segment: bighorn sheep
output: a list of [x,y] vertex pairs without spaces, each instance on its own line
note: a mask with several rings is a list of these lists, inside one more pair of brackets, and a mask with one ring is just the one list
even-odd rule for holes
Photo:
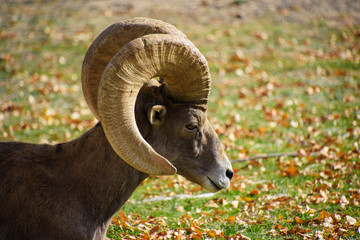
[[[55,145],[42,145],[14,142],[0,142],[0,239],[104,239],[113,215],[119,210],[139,184],[150,175],[168,175],[177,173],[211,191],[217,191],[228,188],[233,174],[230,162],[226,156],[217,135],[208,121],[206,116],[210,85],[210,75],[206,60],[199,51],[182,33],[173,26],[158,20],[137,18],[114,24],[101,33],[90,46],[84,58],[82,69],[82,84],[85,97],[89,106],[99,123],[80,137],[72,141]],[[157,76],[162,80],[153,80]]]

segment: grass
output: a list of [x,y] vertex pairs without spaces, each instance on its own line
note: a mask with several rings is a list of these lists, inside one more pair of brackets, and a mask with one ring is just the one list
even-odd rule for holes
[[[107,236],[115,239],[160,237],[185,238],[238,238],[246,236],[252,239],[320,239],[360,239],[358,230],[360,218],[360,163],[359,159],[360,113],[360,69],[359,26],[329,26],[321,19],[309,26],[294,22],[279,21],[266,15],[249,23],[216,21],[207,25],[185,22],[181,19],[175,20],[207,58],[213,79],[209,110],[209,118],[220,137],[230,158],[235,159],[262,153],[303,151],[306,155],[299,157],[284,157],[255,160],[233,164],[235,175],[230,189],[206,198],[181,199],[177,198],[167,201],[144,202],[143,200],[158,196],[172,196],[178,194],[196,195],[206,191],[178,176],[160,177],[151,177],[141,184],[115,218]],[[110,24],[114,20],[108,18],[97,25],[80,21],[80,27],[72,24],[78,17],[76,7],[61,15],[42,14],[48,6],[37,9],[30,4],[22,7],[28,12],[22,13],[15,5],[7,4],[9,10],[2,19],[0,37],[0,141],[8,140],[57,143],[75,138],[93,126],[95,122],[82,96],[80,84],[80,71],[82,59],[88,46],[102,27]],[[309,152],[321,152],[316,156],[308,156]]]

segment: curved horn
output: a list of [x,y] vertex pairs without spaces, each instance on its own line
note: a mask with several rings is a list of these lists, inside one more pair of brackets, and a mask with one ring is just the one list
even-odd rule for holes
[[210,90],[210,76],[207,62],[196,47],[188,40],[182,36],[163,34],[151,34],[134,40],[122,48],[112,59],[104,71],[99,89],[98,102],[98,111],[106,137],[117,154],[129,164],[140,171],[150,174],[162,175],[175,173],[176,169],[169,161],[158,154],[143,138],[137,128],[134,111],[137,94],[144,83],[154,77],[162,77],[165,81],[169,94],[175,99],[181,100],[182,102],[203,103],[207,102]]
[[86,100],[91,110],[96,118],[99,119],[97,108],[97,103],[98,89],[102,74],[108,64],[112,58],[125,44],[137,38],[145,35],[157,33],[168,34],[176,34],[185,37],[184,34],[172,25],[159,20],[143,18],[135,18],[130,20],[126,20],[112,25],[102,32],[94,41],[87,51],[83,62],[81,75],[83,92]]

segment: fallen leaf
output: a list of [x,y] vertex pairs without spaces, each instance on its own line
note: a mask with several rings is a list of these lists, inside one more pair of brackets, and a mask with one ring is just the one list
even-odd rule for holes
[[283,176],[295,176],[299,174],[299,173],[296,167],[292,164],[290,164],[290,166],[285,169],[282,173],[283,173]]
[[219,204],[216,204],[214,200],[212,200],[208,201],[205,205],[205,207],[216,208],[220,207],[217,205]]
[[245,196],[241,198],[246,202],[252,202],[253,200],[251,197]]
[[235,216],[231,216],[225,219],[229,224],[230,222],[230,224],[235,222],[236,218]]
[[255,189],[251,190],[250,194],[253,195],[258,195],[259,194],[259,190],[257,188],[253,188]]
[[321,222],[327,217],[328,217],[328,213],[326,211],[322,210],[319,215],[317,219],[320,223]]
[[159,225],[158,225],[154,227],[150,230],[149,234],[152,235],[160,230],[161,226]]
[[238,208],[239,202],[238,200],[235,200],[231,202],[232,209],[233,208]]
[[356,225],[357,221],[356,219],[348,215],[346,215],[345,219],[346,217],[346,222],[350,225]]

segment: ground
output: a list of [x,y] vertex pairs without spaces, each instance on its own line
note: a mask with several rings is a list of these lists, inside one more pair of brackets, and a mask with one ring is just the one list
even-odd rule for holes
[[235,173],[230,190],[215,194],[208,194],[199,187],[178,176],[148,178],[137,190],[114,219],[107,237],[115,239],[150,238],[203,239],[207,238],[260,239],[360,239],[359,227],[360,215],[360,140],[360,0],[338,0],[328,1],[258,0],[254,1],[228,0],[176,1],[172,0],[102,1],[7,1],[0,2],[0,141],[8,140],[55,143],[74,139],[97,123],[82,96],[80,81],[81,63],[86,50],[97,35],[108,26],[116,21],[139,16],[160,19],[173,24],[187,35],[207,58],[212,76],[212,89],[209,105],[209,119],[222,140],[229,158],[234,160],[274,153],[293,153],[289,156],[252,159],[233,163]]

